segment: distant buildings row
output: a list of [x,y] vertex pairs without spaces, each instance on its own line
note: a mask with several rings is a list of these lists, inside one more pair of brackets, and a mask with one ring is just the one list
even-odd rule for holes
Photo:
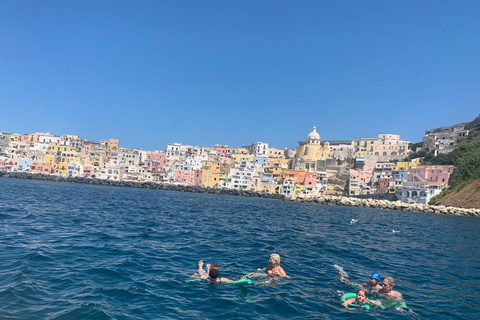
[[[83,140],[74,135],[59,136],[50,133],[18,134],[4,132],[0,134],[0,171],[24,171],[64,176],[118,180],[150,181],[162,183],[247,190],[260,192],[288,194],[298,193],[311,194],[342,194],[355,195],[394,192],[401,201],[425,203],[446,186],[453,171],[453,166],[419,166],[414,162],[401,162],[410,152],[410,141],[401,140],[398,134],[380,134],[375,138],[356,138],[351,141],[322,141],[315,127],[305,141],[300,141],[296,150],[270,148],[267,143],[257,142],[245,147],[233,147],[222,145],[211,147],[190,146],[177,143],[168,144],[164,151],[152,151],[119,147],[119,141],[114,139],[97,142]],[[427,131],[423,141],[426,147],[441,153],[452,149],[456,142],[468,134],[461,124]]]

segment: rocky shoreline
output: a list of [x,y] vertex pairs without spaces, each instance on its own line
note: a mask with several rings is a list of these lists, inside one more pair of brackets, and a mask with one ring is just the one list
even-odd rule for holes
[[10,172],[0,171],[0,177],[7,178],[27,179],[73,183],[77,183],[97,185],[138,188],[186,192],[229,195],[235,196],[254,197],[277,199],[284,200],[284,195],[276,194],[271,194],[264,192],[259,192],[220,188],[210,188],[198,186],[186,186],[153,182],[123,181],[118,181],[77,177],[70,177],[37,173],[19,172]]
[[234,196],[255,197],[275,199],[303,203],[314,203],[328,205],[361,207],[368,208],[388,210],[411,211],[418,212],[443,214],[480,217],[480,209],[475,209],[415,204],[408,204],[398,201],[380,200],[350,197],[325,195],[302,195],[286,196],[279,194],[271,194],[264,192],[249,191],[221,188],[209,188],[197,186],[185,186],[152,182],[122,181],[117,181],[75,177],[71,177],[23,172],[10,172],[0,171],[0,177],[7,178],[28,179],[63,182],[70,183],[79,183],[97,185],[152,189],[185,192],[230,195]]
[[410,211],[417,212],[455,215],[480,217],[480,209],[470,208],[464,208],[428,205],[420,204],[409,204],[398,201],[379,200],[349,197],[325,195],[327,196],[319,195],[301,195],[303,194],[286,197],[285,200],[288,201],[306,203],[314,203],[326,205],[347,206],[361,207],[368,208],[388,210]]

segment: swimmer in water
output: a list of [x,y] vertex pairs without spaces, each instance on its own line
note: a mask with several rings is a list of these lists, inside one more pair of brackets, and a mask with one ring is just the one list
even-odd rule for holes
[[376,306],[382,305],[380,301],[371,300],[367,300],[368,296],[368,292],[364,289],[363,290],[362,288],[357,291],[356,296],[355,298],[351,298],[347,300],[342,303],[343,306],[348,308],[349,304],[354,304],[359,306],[372,305],[378,305]]
[[[220,269],[218,265],[216,264],[212,264],[208,269],[208,276],[206,275],[201,276],[200,278],[209,282],[214,283],[228,282],[232,282],[234,281],[226,278],[220,277],[219,278]],[[199,264],[199,274],[203,274],[201,272],[202,270],[204,274],[206,272],[204,271],[203,270],[203,260],[200,260],[198,264]]]
[[280,265],[280,257],[279,255],[274,253],[270,257],[270,261],[269,259],[270,264],[265,268],[261,269],[257,269],[260,271],[266,270],[267,271],[267,275],[273,278],[276,277],[285,277],[290,278],[285,272],[283,268]]
[[392,300],[401,301],[403,300],[403,296],[400,292],[392,290],[395,285],[395,280],[391,277],[386,277],[383,281],[382,285],[382,289],[378,291],[379,296],[384,299]]
[[369,282],[359,285],[370,293],[375,292],[377,292],[383,288],[379,285],[379,284],[381,277],[379,273],[377,272],[373,272],[370,276]]
[[339,271],[340,279],[341,281],[349,285],[358,286],[366,290],[370,293],[374,293],[378,292],[378,291],[383,288],[379,285],[380,278],[381,278],[379,273],[374,271],[371,275],[370,273],[370,278],[369,282],[361,284],[359,284],[352,282],[348,279],[344,277],[344,275],[340,272]]

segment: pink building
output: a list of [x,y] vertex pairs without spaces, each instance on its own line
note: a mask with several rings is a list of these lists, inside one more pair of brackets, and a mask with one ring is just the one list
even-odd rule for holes
[[316,187],[317,183],[317,174],[314,172],[307,172],[305,176],[304,185],[306,187]]
[[52,165],[45,164],[40,162],[33,162],[31,166],[30,167],[30,172],[35,173],[39,173],[54,174],[55,172],[55,167]]
[[222,157],[219,159],[219,163],[221,164],[225,164],[230,165],[234,162],[233,161],[230,157]]
[[429,165],[427,166],[418,166],[409,170],[407,178],[407,182],[413,183],[417,183],[421,186],[438,185],[448,185],[450,177],[454,170],[454,165]]
[[389,187],[391,182],[393,182],[393,179],[391,178],[383,178],[383,177],[379,179],[378,184],[377,193],[383,192],[381,191],[384,190],[384,189]]
[[369,185],[373,176],[373,172],[359,171],[352,169],[350,170],[349,189],[349,195],[371,194],[371,188]]
[[18,141],[21,142],[29,142],[28,135],[19,135],[18,137]]
[[85,166],[83,169],[83,176],[89,178],[91,177],[92,173],[92,167],[88,166]]
[[220,156],[226,156],[227,152],[227,150],[223,148],[217,148],[216,150],[216,154]]
[[194,173],[194,182],[196,186],[200,186],[202,185],[203,171],[201,170],[195,170]]
[[166,159],[164,154],[154,153],[148,152],[147,154],[147,158],[145,161],[145,166],[147,167],[147,171],[151,172],[156,173],[162,168],[163,168],[168,165],[167,164],[167,159]]
[[181,170],[175,170],[174,175],[174,179],[173,183],[185,185],[191,185],[191,186],[195,185],[195,171]]

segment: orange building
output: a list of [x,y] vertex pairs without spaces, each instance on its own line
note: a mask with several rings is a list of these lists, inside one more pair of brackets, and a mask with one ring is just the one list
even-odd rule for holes
[[295,184],[304,184],[305,179],[307,171],[293,170],[285,170],[285,173],[279,175],[279,179],[283,180],[288,179],[293,179]]

